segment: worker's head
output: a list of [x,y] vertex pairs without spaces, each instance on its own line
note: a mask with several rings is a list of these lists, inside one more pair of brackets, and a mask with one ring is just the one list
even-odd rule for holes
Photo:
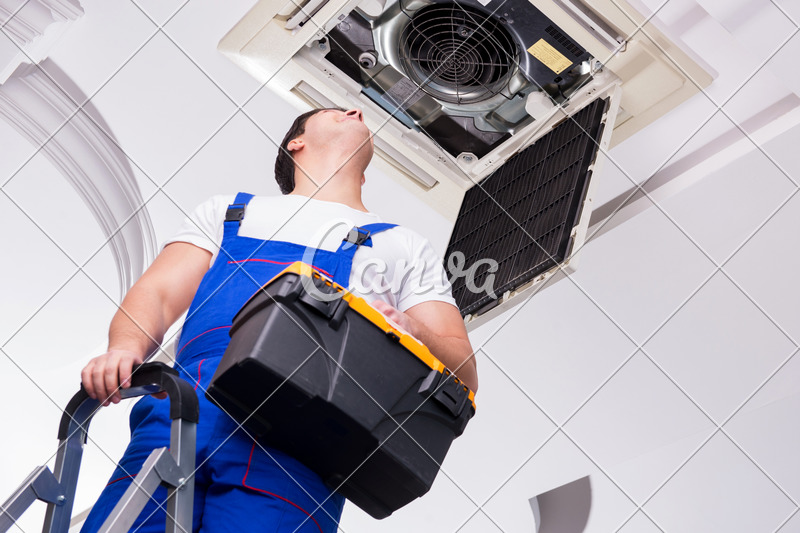
[[373,147],[370,133],[363,121],[363,115],[360,109],[325,108],[309,111],[297,117],[281,143],[275,165],[275,177],[283,194],[291,193],[295,187],[295,171],[296,163],[294,155],[300,150],[310,148],[313,153],[325,149],[339,150],[348,158],[357,157],[364,160],[364,167],[372,157]]

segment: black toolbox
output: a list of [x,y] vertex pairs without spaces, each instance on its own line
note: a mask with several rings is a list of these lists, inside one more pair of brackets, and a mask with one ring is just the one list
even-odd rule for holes
[[231,341],[208,389],[207,397],[235,417],[264,444],[286,451],[320,475],[324,482],[375,518],[383,518],[429,490],[453,439],[461,434],[475,411],[474,394],[416,339],[391,326],[380,313],[363,300],[314,271],[310,266],[297,262],[286,269],[258,291],[235,316],[230,333]]

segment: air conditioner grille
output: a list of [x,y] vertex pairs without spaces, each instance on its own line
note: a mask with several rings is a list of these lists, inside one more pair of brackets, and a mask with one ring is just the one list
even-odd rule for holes
[[430,95],[442,101],[459,104],[483,101],[503,91],[514,73],[518,61],[516,44],[502,23],[474,8],[454,3],[450,4],[433,4],[415,12],[402,34],[399,44],[399,58],[406,75]]
[[563,46],[571,52],[577,57],[581,57],[585,52],[585,51],[576,45],[565,36],[558,30],[551,25],[545,29],[545,32],[552,36],[554,38]]
[[[445,263],[453,282],[453,295],[463,315],[483,312],[495,305],[495,298],[478,288],[491,288],[497,297],[520,286],[565,260],[570,249],[572,227],[576,225],[590,175],[589,167],[593,161],[602,129],[602,120],[607,100],[596,100],[557,126],[549,133],[511,159],[478,185],[467,191],[448,246],[446,258],[459,251],[466,260],[460,270],[476,269],[473,276],[459,276]],[[490,272],[491,263],[497,263],[497,271]],[[486,283],[490,276],[494,277],[493,283]]]

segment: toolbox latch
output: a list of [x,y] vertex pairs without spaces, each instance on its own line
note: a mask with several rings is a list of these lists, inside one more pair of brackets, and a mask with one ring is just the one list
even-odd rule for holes
[[[329,320],[329,325],[335,329],[339,327],[349,306],[348,302],[342,298],[341,292],[331,285],[326,284],[324,280],[317,276],[312,276],[312,279],[305,278],[306,283],[311,282],[313,286],[306,286],[299,296],[299,300],[321,314]],[[301,285],[303,280],[298,280]]]
[[420,386],[419,393],[426,396],[433,393],[431,397],[438,402],[451,413],[454,417],[458,417],[462,412],[468,399],[469,391],[448,369],[441,373],[436,370],[431,370]]

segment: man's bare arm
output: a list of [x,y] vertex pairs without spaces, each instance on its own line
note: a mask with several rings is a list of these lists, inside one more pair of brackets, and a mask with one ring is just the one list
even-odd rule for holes
[[456,374],[473,392],[477,392],[478,384],[477,366],[472,348],[459,310],[449,303],[438,301],[426,301],[413,306],[404,312],[399,311],[383,301],[378,300],[371,303],[375,308],[426,345],[434,355]]
[[156,351],[170,325],[187,310],[201,280],[209,266],[211,255],[208,251],[187,243],[177,242],[166,246],[148,269],[127,293],[109,328],[109,345],[106,353],[92,359],[82,371],[82,382],[90,396],[101,401],[106,405],[120,401],[119,387],[127,388],[133,365],[142,363]]

